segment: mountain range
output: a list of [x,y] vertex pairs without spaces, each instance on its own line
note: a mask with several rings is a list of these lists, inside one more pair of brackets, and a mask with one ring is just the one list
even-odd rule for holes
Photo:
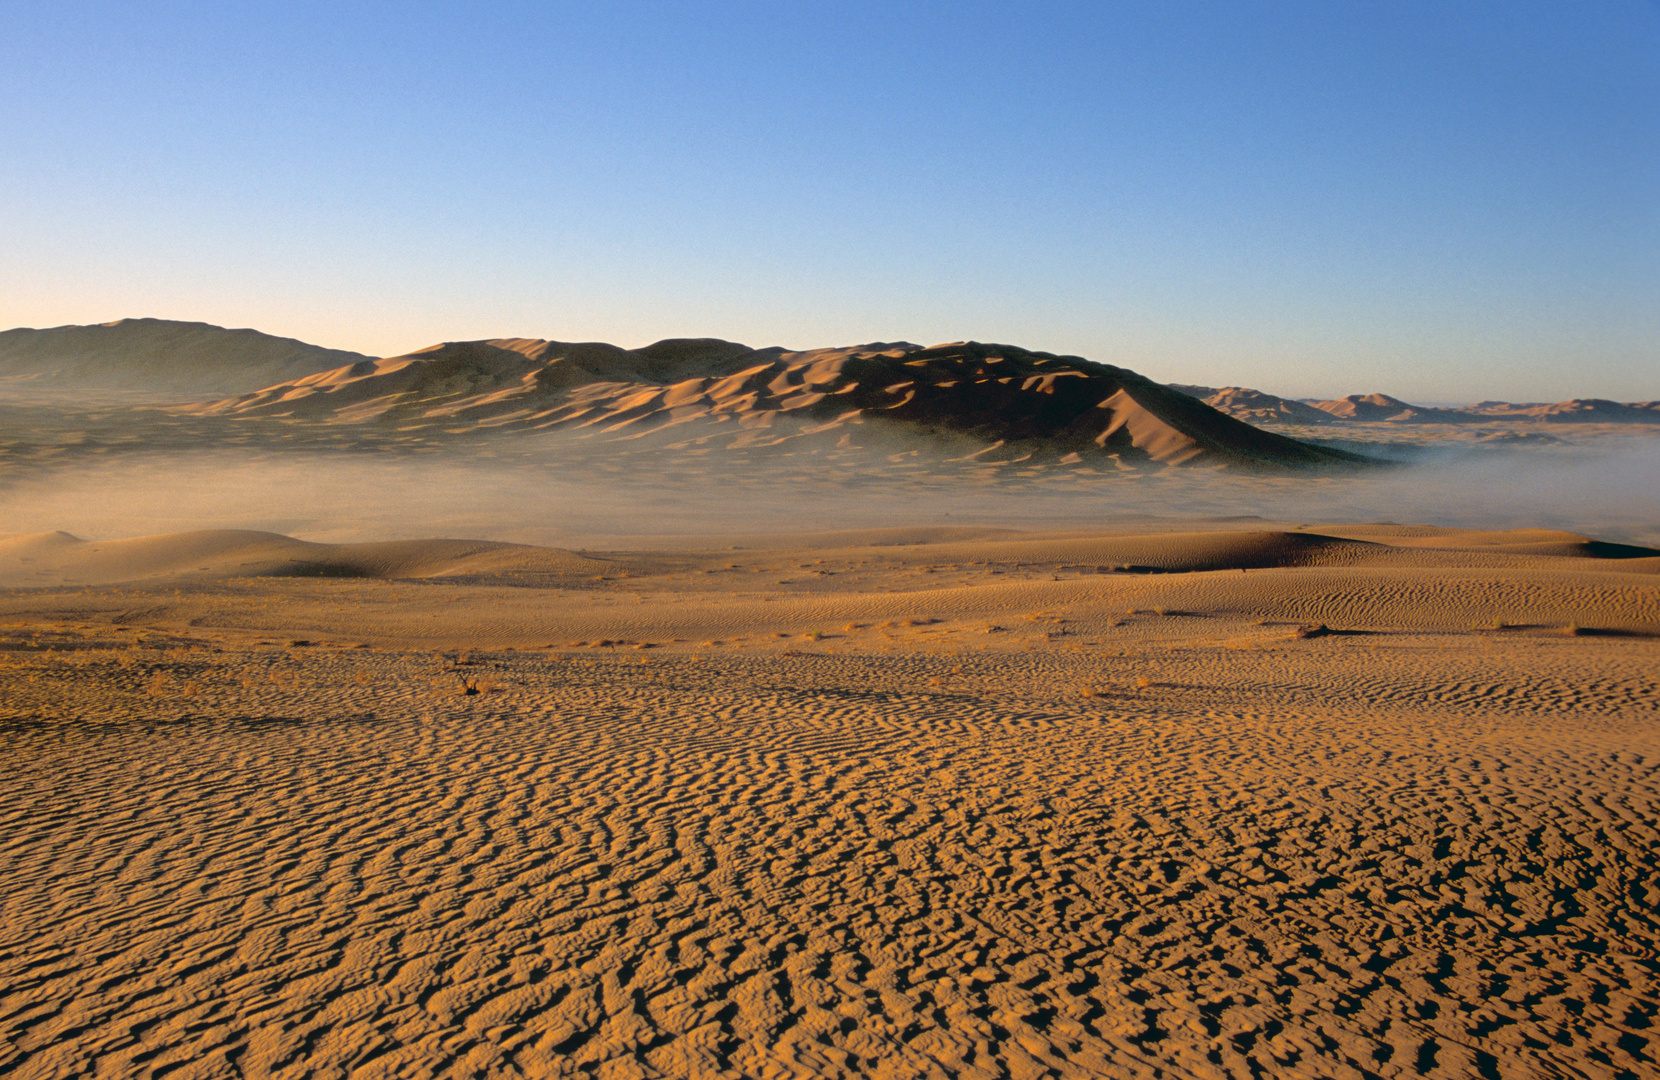
[[138,318],[96,325],[74,325],[45,329],[19,328],[0,332],[0,389],[118,392],[174,401],[245,392],[369,358],[357,353],[324,348],[247,329],[227,329],[204,323]]

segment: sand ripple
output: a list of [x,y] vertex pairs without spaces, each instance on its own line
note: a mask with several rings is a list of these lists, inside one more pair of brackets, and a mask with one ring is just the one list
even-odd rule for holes
[[1657,693],[1647,644],[1603,642],[1597,680],[1575,683],[1572,641],[1557,658],[1488,652],[1399,651],[1388,679],[1355,680],[1339,653],[1240,654],[1233,669],[1172,653],[1153,687],[1130,682],[1145,661],[1064,655],[593,659],[496,655],[472,661],[500,687],[473,697],[431,695],[454,675],[430,654],[192,652],[149,666],[201,685],[192,698],[145,695],[150,668],[40,663],[14,680],[0,780],[0,1067],[22,1076],[916,1075],[921,1076],[1638,1076],[1653,1070],[1648,1031],[1656,1011]]

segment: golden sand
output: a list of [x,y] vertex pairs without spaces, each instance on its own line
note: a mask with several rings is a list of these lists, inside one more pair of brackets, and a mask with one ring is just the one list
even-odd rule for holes
[[98,543],[52,534],[0,541],[0,727],[0,1070],[24,1077],[91,1076],[1650,1076],[1660,832],[1660,579],[1655,558],[1563,534],[1315,527],[1134,537],[924,529],[734,541],[696,550],[585,554],[490,544],[314,545],[261,533],[210,533]]

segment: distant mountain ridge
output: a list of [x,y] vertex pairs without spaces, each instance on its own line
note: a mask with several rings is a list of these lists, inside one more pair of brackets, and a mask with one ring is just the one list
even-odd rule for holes
[[1660,424],[1660,401],[1621,403],[1603,399],[1575,399],[1551,404],[1486,401],[1460,408],[1418,406],[1381,393],[1354,395],[1327,401],[1283,398],[1257,390],[1237,387],[1219,388],[1186,384],[1168,384],[1236,418],[1255,423],[1270,422],[1312,424],[1327,424],[1344,422],[1422,424],[1452,423],[1456,424],[1510,421],[1561,423],[1627,423]]
[[203,323],[141,318],[96,325],[72,325],[46,329],[19,328],[0,332],[0,379],[15,386],[48,390],[68,385],[71,389],[147,394],[162,399],[240,393],[369,358],[357,353],[328,349],[247,329],[227,329]]

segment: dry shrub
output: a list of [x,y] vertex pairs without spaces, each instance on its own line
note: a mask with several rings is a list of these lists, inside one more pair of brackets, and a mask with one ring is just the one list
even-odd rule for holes
[[166,697],[172,692],[172,677],[165,671],[156,671],[148,680],[145,687],[146,695],[153,697]]

